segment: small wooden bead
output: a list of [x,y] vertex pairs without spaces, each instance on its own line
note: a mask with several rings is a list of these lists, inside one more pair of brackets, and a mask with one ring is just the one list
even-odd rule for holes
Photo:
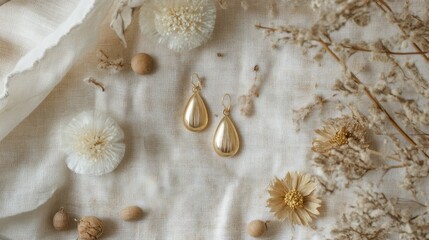
[[143,75],[148,74],[152,72],[154,66],[153,59],[150,55],[143,53],[139,53],[134,56],[131,61],[131,67],[134,72],[138,74]]
[[130,206],[121,210],[120,215],[121,219],[125,221],[130,221],[137,220],[143,217],[143,211],[140,207],[136,206]]
[[259,220],[253,220],[248,224],[247,231],[250,236],[255,237],[259,237],[263,235],[267,229],[266,222]]

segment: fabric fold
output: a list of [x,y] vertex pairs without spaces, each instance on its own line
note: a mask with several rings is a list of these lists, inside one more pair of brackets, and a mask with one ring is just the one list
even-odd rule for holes
[[107,15],[114,2],[113,1],[108,4],[104,1],[96,0],[81,0],[77,6],[67,19],[55,31],[49,35],[21,58],[17,63],[15,67],[0,83],[0,141],[36,108],[51,91],[57,85],[80,56],[97,43],[99,31],[93,31],[99,27]]

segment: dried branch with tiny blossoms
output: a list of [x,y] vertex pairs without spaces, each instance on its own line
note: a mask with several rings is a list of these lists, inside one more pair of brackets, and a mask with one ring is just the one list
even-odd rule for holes
[[[315,17],[314,24],[305,27],[289,25],[272,26],[257,24],[256,28],[264,32],[275,48],[290,44],[300,47],[304,56],[308,56],[321,65],[332,60],[338,64],[340,71],[339,76],[332,85],[333,96],[344,106],[349,107],[350,113],[334,113],[332,117],[323,120],[323,126],[315,130],[316,134],[312,144],[313,157],[312,162],[321,175],[315,177],[321,187],[320,192],[333,194],[350,187],[356,187],[369,180],[370,175],[379,177],[378,188],[383,189],[385,177],[393,178],[403,190],[388,194],[382,191],[371,190],[374,186],[357,191],[355,203],[349,202],[348,207],[331,230],[332,239],[429,239],[428,199],[429,165],[429,157],[427,150],[429,143],[429,87],[428,79],[429,49],[429,5],[423,1],[349,0],[312,0],[300,2],[301,7],[311,8]],[[374,24],[391,25],[397,32],[393,36],[376,33],[378,39],[372,40],[342,38],[342,31],[351,27],[361,27],[362,31],[369,31],[369,26]],[[333,100],[325,103],[319,95],[315,102],[294,112],[294,121],[298,126],[307,120],[313,111],[329,105]],[[371,71],[361,75],[352,62],[364,62],[364,65],[371,65]],[[409,196],[405,201],[401,196]]]
[[[427,205],[414,200],[391,197],[387,197],[384,193],[372,190],[364,190],[362,187],[356,194],[357,198],[355,203],[351,205],[347,212],[341,215],[336,226],[332,231],[333,239],[338,240],[350,239],[357,240],[378,239],[376,240],[391,239],[429,239],[429,218]],[[370,185],[365,189],[371,189],[375,187]]]
[[255,74],[254,81],[247,94],[241,95],[238,99],[239,101],[241,114],[247,117],[249,117],[253,115],[255,110],[254,109],[254,99],[259,97],[259,91],[261,87],[263,80],[259,74],[259,65],[254,65],[253,70]]
[[301,130],[300,129],[301,124],[306,120],[307,120],[311,113],[318,109],[321,109],[328,100],[319,95],[314,96],[314,101],[305,106],[295,110],[293,110],[293,121],[295,125],[297,131]]

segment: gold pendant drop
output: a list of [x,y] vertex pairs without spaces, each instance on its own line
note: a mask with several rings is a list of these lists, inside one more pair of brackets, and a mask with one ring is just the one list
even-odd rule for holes
[[185,107],[184,111],[182,115],[183,122],[186,128],[191,131],[198,132],[203,130],[207,127],[208,123],[208,116],[207,109],[205,103],[203,99],[199,93],[202,87],[201,82],[198,75],[194,73],[191,78],[193,80],[194,76],[199,80],[195,83],[192,81],[193,89],[192,87],[193,95],[189,99]]
[[[229,94],[225,94],[222,99],[222,103],[225,108],[223,112],[224,115],[220,121],[218,125],[214,134],[213,142],[213,146],[215,151],[219,156],[226,157],[231,157],[237,154],[239,150],[240,146],[240,140],[237,131],[233,122],[229,116],[230,114],[230,103],[231,99]],[[228,97],[229,101],[228,107],[224,103],[225,97]]]

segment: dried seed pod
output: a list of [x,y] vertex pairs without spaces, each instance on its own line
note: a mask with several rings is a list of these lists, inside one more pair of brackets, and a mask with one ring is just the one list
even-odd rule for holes
[[102,234],[104,229],[104,226],[102,221],[96,217],[92,216],[85,216],[78,220],[77,229],[78,227],[79,236],[78,240],[98,240]]
[[134,56],[131,61],[131,67],[134,72],[138,74],[143,75],[148,74],[152,72],[154,66],[153,62],[153,58],[149,55],[144,53],[139,53]]
[[120,215],[121,219],[125,221],[131,221],[140,219],[143,215],[143,211],[140,207],[136,206],[129,206],[121,210]]
[[259,220],[253,220],[248,224],[247,231],[250,236],[255,237],[259,237],[263,235],[267,229],[267,227],[266,222]]
[[53,218],[53,225],[56,230],[60,231],[67,230],[69,226],[69,216],[62,206],[55,214]]

